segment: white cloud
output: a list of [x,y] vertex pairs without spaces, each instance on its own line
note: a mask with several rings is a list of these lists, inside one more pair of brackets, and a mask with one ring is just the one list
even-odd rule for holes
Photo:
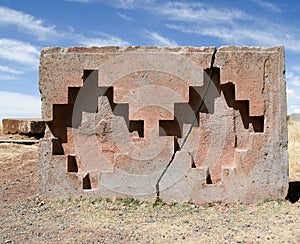
[[178,21],[191,22],[217,23],[232,22],[235,20],[246,20],[250,18],[244,11],[236,9],[232,9],[208,7],[201,3],[197,3],[193,2],[194,3],[182,2],[168,2],[162,6],[158,6],[154,8],[155,12],[170,18],[170,19]]
[[7,66],[0,65],[0,72],[14,74],[22,74],[23,72],[19,70],[17,70]]
[[132,18],[127,16],[127,15],[120,13],[116,14],[122,19],[126,21],[131,21],[132,19]]
[[99,2],[103,2],[108,4],[117,8],[128,9],[132,9],[137,7],[154,1],[155,0],[115,0],[111,1],[103,0],[63,0],[66,2],[71,2],[84,3]]
[[295,96],[295,94],[296,94],[294,90],[287,88],[287,95],[290,96]]
[[299,114],[300,112],[300,105],[291,105],[289,109],[288,115],[289,114],[295,113]]
[[239,36],[235,35],[235,30],[227,28],[228,27],[225,28],[221,26],[209,26],[205,27],[197,25],[198,26],[193,26],[181,24],[177,25],[178,24],[166,24],[166,27],[175,30],[186,33],[191,33],[199,35],[208,36],[219,38],[225,41],[232,42],[238,42],[242,36],[239,32]]
[[[118,0],[119,7],[128,8],[139,8],[145,11],[150,12],[164,18],[170,22],[165,24],[168,28],[187,33],[193,33],[202,36],[207,36],[220,39],[227,44],[250,45],[261,45],[272,46],[283,45],[286,49],[300,54],[300,38],[297,37],[300,35],[300,29],[292,29],[291,27],[278,24],[276,22],[261,18],[257,18],[248,14],[244,11],[239,9],[219,8],[212,5],[196,2],[191,2],[171,1],[159,4],[152,1],[148,1],[143,4],[136,0]],[[264,0],[252,0],[257,4],[274,12],[282,11],[276,5]]]
[[295,65],[291,67],[292,70],[300,74],[300,65]]
[[111,1],[111,3],[114,7],[127,9],[131,9],[139,7],[144,7],[149,5],[147,4],[154,2],[154,0],[114,0],[116,1]]
[[39,60],[39,50],[34,46],[28,43],[17,40],[9,39],[0,39],[0,59],[8,60],[20,63],[25,65],[37,67]]
[[32,34],[36,36],[38,39],[43,40],[47,39],[50,36],[56,35],[55,26],[45,26],[43,20],[35,18],[34,16],[18,11],[9,8],[3,7],[0,6],[0,24],[3,25],[13,25],[17,26],[21,30]]
[[296,72],[287,72],[286,77],[288,84],[292,86],[298,87],[299,90],[300,87],[300,75],[295,73]]
[[17,75],[24,73],[23,71],[17,70],[7,66],[0,65],[0,80],[16,80],[17,78],[16,74]]
[[263,8],[273,12],[280,13],[281,11],[281,9],[276,5],[270,2],[262,0],[250,0]]
[[212,22],[231,22],[235,20],[248,20],[251,18],[243,11],[238,9],[218,8],[210,7],[205,4],[197,2],[174,1],[170,1],[163,3],[157,1],[151,0],[118,0],[110,2],[110,4],[117,8],[130,9],[138,8],[162,16],[166,17],[172,20],[181,21],[186,21],[193,22],[191,21]]
[[18,78],[14,75],[10,74],[6,74],[0,73],[0,80],[7,80],[5,81],[10,80],[15,80]]
[[287,92],[288,110],[288,114],[295,113],[299,113],[300,109],[300,92],[299,88],[295,88],[295,87],[290,86],[287,88]]
[[65,0],[63,1],[70,2],[86,3],[97,2],[105,2],[117,8],[129,9],[133,9],[133,8],[149,3],[154,1],[152,0],[115,0],[111,1],[103,0]]
[[229,44],[248,45],[259,45],[274,46],[283,45],[288,50],[292,51],[296,53],[300,53],[300,40],[295,37],[291,35],[289,39],[285,37],[284,31],[288,31],[283,26],[279,26],[274,24],[266,24],[267,28],[259,28],[259,26],[243,25],[239,23],[228,26],[223,25],[200,25],[196,23],[188,25],[184,24],[166,24],[166,27],[179,31],[186,33],[191,33],[196,34],[202,36],[208,36],[220,39]]
[[[255,45],[274,46],[283,45],[288,50],[296,53],[300,53],[300,29],[297,27],[293,28],[290,26],[278,24],[263,17],[251,16],[243,10],[234,8],[221,8],[210,4],[197,2],[175,1],[162,2],[151,0],[117,0],[107,3],[117,8],[130,9],[140,9],[143,11],[149,12],[163,19],[168,27],[175,30],[187,33],[192,33],[201,36],[207,36],[220,39],[226,44],[249,45]],[[265,0],[251,0],[260,6],[274,12],[280,12],[281,10],[277,5]],[[119,17],[128,18],[119,14]],[[106,2],[105,0],[98,1]]]
[[64,0],[67,2],[72,2],[85,3],[89,3],[94,1],[96,0]]
[[127,41],[123,40],[118,37],[114,36],[104,33],[96,33],[101,37],[90,38],[85,36],[77,35],[77,38],[76,38],[80,44],[88,47],[95,46],[127,46],[131,44]]
[[155,32],[146,31],[147,34],[149,39],[151,40],[152,44],[152,45],[159,46],[177,46],[178,44],[173,40],[171,40],[167,38],[162,36]]
[[[49,27],[44,25],[44,21],[37,18],[31,15],[5,7],[0,7],[0,24],[12,25],[16,25],[22,30],[24,30],[38,37],[39,40],[49,40],[54,37],[58,40],[64,41],[68,40],[79,45],[90,46],[124,46],[130,43],[118,37],[104,33],[96,33],[98,37],[88,37],[82,34],[76,33],[72,26],[69,31],[57,31],[55,26],[53,25]],[[39,52],[36,47],[32,46],[31,44],[16,40],[8,39],[0,39],[0,58],[30,65],[35,65],[37,68]],[[92,1],[90,0],[69,0],[72,1],[83,2],[87,3]]]
[[[192,33],[201,36],[207,36],[220,39],[227,44],[250,45],[259,45],[274,46],[283,45],[286,49],[300,54],[300,29],[296,27],[285,26],[261,17],[257,18],[249,15],[242,10],[238,9],[220,8],[207,4],[196,2],[170,2],[172,1],[163,4],[149,5],[141,7],[146,11],[150,11],[169,21],[165,24],[168,28],[187,33]],[[253,0],[258,4],[273,11],[280,10],[277,6],[266,1],[260,0]]]
[[[289,34],[290,38],[286,38],[286,33],[284,32],[292,31],[285,27],[273,24],[270,23],[267,28],[259,29],[258,25],[255,27],[245,28],[241,26],[237,28],[232,33],[237,36],[237,38],[243,41],[244,43],[251,42],[251,41],[259,45],[270,45],[274,46],[281,45],[285,46],[285,48],[296,53],[300,53],[300,41],[297,37],[292,34]],[[230,28],[226,30],[230,33]]]
[[37,118],[41,117],[41,102],[39,97],[32,96],[24,94],[10,92],[0,91],[0,119],[7,118],[23,118],[21,117],[27,118],[31,117],[32,118]]
[[292,102],[298,102],[296,101],[300,102],[300,91],[297,89],[287,88],[287,96],[289,101]]

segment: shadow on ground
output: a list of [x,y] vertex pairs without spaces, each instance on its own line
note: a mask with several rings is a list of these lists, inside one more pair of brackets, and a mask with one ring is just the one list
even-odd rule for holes
[[289,186],[288,193],[285,199],[290,201],[292,203],[297,203],[295,202],[299,201],[300,195],[300,181],[296,181],[292,182],[289,182]]

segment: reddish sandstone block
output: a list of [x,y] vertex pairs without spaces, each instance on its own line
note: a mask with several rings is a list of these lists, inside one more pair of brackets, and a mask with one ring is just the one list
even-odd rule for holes
[[6,134],[17,134],[36,135],[41,135],[44,133],[45,129],[45,122],[41,119],[36,118],[34,119],[21,119],[19,118],[15,119],[11,119],[7,118],[2,120],[3,129],[3,133]]
[[158,196],[165,200],[206,202],[220,200],[228,202],[236,201],[251,202],[266,198],[284,198],[287,192],[288,179],[286,107],[284,68],[284,51],[282,47],[267,48],[255,47],[223,47],[217,50],[213,47],[192,48],[188,47],[165,48],[149,47],[95,47],[93,48],[50,48],[42,50],[40,70],[40,88],[42,100],[42,118],[47,121],[47,129],[45,137],[41,142],[40,166],[41,184],[41,193],[48,197],[104,196],[108,197],[119,196],[147,199]]

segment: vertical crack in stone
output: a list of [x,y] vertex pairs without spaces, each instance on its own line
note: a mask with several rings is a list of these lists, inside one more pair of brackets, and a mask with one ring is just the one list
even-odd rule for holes
[[268,81],[270,78],[267,71],[268,67],[266,66],[268,66],[270,61],[269,58],[266,58],[264,62],[263,73],[263,86],[261,92],[262,97],[263,95],[264,101],[264,116],[266,113],[266,107],[265,92],[266,86],[268,82]]
[[212,57],[210,67],[210,79],[208,84],[204,92],[203,98],[198,108],[197,112],[193,121],[189,128],[188,132],[184,138],[182,144],[178,146],[180,147],[177,149],[175,148],[171,158],[169,162],[164,170],[160,176],[156,184],[156,196],[159,197],[160,191],[159,185],[163,177],[166,173],[168,169],[174,160],[175,156],[177,151],[181,151],[186,143],[188,138],[192,132],[192,130],[194,126],[194,124],[198,121],[200,112],[203,107],[204,104],[205,106],[205,99],[209,90],[211,84],[213,79],[214,71],[214,63],[217,51],[217,48],[215,48],[214,52],[212,55]]
[[236,121],[236,116],[237,116],[235,111],[237,110],[233,110],[233,125],[234,139],[234,148],[237,148],[237,136]]

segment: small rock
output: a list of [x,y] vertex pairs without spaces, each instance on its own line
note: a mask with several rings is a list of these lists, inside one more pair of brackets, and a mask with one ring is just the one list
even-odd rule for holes
[[38,203],[38,206],[42,206],[46,204],[44,203],[46,202],[42,201]]

